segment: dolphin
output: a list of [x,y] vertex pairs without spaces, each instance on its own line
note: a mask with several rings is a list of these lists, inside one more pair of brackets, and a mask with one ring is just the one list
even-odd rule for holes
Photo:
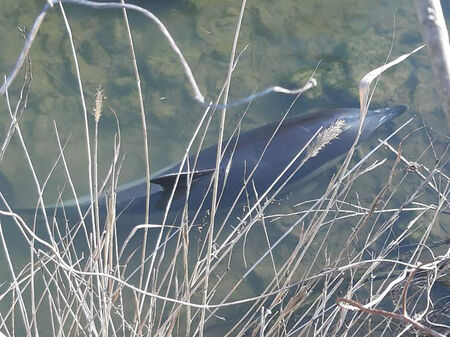
[[[226,209],[248,200],[252,200],[262,195],[272,184],[272,191],[281,186],[317,174],[321,170],[345,156],[355,141],[360,125],[360,110],[353,108],[340,108],[288,118],[280,123],[264,125],[231,138],[222,144],[223,152],[218,171],[218,209]],[[176,222],[185,206],[190,216],[205,212],[211,208],[213,179],[215,171],[217,144],[200,151],[197,155],[190,156],[185,164],[177,163],[159,171],[151,177],[150,212],[150,223],[159,224],[164,220],[168,223]],[[119,187],[116,193],[116,213],[139,213],[144,214],[146,206],[146,179],[142,178]],[[408,108],[403,105],[372,110],[367,113],[359,140],[358,145],[368,139],[378,127],[401,114]],[[334,130],[337,135],[328,135],[332,139],[312,156],[311,150],[317,143]],[[75,200],[64,203],[64,214],[78,213]],[[84,213],[91,207],[89,196],[76,200]],[[100,212],[106,213],[106,197],[102,196],[99,200]],[[46,212],[54,212],[56,207],[50,207]]]

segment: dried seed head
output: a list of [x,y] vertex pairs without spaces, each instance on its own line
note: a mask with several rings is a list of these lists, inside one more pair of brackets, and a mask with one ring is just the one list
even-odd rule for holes
[[315,140],[308,146],[306,155],[306,159],[314,157],[327,145],[334,139],[338,137],[345,129],[346,124],[344,120],[338,119],[336,122],[327,128],[320,131]]
[[93,110],[93,114],[96,122],[98,122],[101,116],[102,111],[102,107],[104,98],[104,94],[103,89],[101,85],[99,85],[97,89],[96,95],[95,98],[95,105]]

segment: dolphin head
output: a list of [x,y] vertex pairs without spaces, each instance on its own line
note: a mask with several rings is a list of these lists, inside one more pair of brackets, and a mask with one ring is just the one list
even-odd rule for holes
[[399,105],[391,108],[385,108],[369,111],[366,117],[365,125],[367,125],[374,130],[386,122],[397,117],[407,110],[407,105]]
[[[394,119],[405,111],[406,111],[407,107],[406,105],[397,105],[399,106],[378,109],[374,110],[369,110],[365,118],[364,122],[363,131],[360,137],[360,143],[368,139],[376,129],[388,121]],[[349,137],[354,138],[359,129],[360,121],[360,113],[359,109],[346,109],[345,114],[341,114],[339,118],[344,120],[347,126],[347,133]]]

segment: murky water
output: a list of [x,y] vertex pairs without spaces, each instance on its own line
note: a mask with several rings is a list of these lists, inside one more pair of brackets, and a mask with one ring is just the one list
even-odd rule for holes
[[[291,110],[290,115],[337,107],[358,107],[358,81],[369,71],[383,64],[389,55],[390,60],[419,46],[421,39],[413,6],[410,0],[395,1],[315,0],[302,1],[288,0],[279,1],[259,0],[247,2],[237,48],[240,57],[231,82],[230,101],[235,101],[272,85],[280,85],[292,88],[303,86],[316,68],[317,87],[302,95]],[[116,114],[120,125],[122,164],[119,185],[145,176],[144,150],[139,104],[126,27],[120,10],[96,10],[76,5],[64,5],[74,39],[89,117],[90,136],[92,141],[94,121],[91,115],[96,89],[101,84],[107,97],[99,126],[99,177],[105,176],[113,158],[114,138],[117,132]],[[41,182],[47,177],[59,154],[56,127],[62,143],[66,142],[65,155],[73,182],[80,196],[88,191],[88,166],[83,113],[73,59],[60,7],[56,5],[47,15],[31,50],[33,82],[28,105],[20,121],[22,132],[36,172]],[[194,101],[193,92],[174,53],[154,24],[138,13],[128,12],[140,74],[149,135],[150,165],[153,172],[181,159],[190,138],[204,111],[204,107]],[[170,31],[190,66],[202,92],[208,100],[215,100],[225,82],[233,38],[241,2],[236,0],[206,1],[198,0],[136,1],[132,2],[154,12]],[[410,107],[408,112],[377,132],[375,136],[358,150],[358,158],[378,143],[376,138],[383,138],[411,117],[415,119],[402,136],[427,123],[434,132],[444,134],[448,131],[435,89],[425,49],[383,74],[373,98],[372,107],[405,104]],[[0,71],[6,75],[10,72],[24,43],[17,26],[29,27],[46,1],[14,1],[2,0],[0,16]],[[17,138],[13,138],[0,165],[0,171],[14,188],[2,187],[10,203],[16,207],[31,207],[36,204],[37,194],[23,150]],[[272,94],[252,102],[242,122],[242,129],[246,130],[280,119],[295,97]],[[382,186],[389,171],[389,166],[355,185],[354,193],[362,203],[371,202]],[[408,158],[416,160],[426,151],[422,161],[433,159],[427,134],[423,130],[417,132],[405,142],[403,152]],[[313,182],[290,193],[286,212],[291,211],[291,205],[317,195],[332,173],[327,173],[319,183]],[[50,205],[67,182],[63,165],[57,164],[43,195]],[[228,109],[225,134],[230,135],[247,107]],[[1,140],[5,137],[10,118],[4,97],[0,104]],[[217,113],[206,136],[205,145],[216,144],[219,129],[219,118]],[[23,77],[21,73],[10,89],[11,105],[16,104]],[[329,245],[331,250],[349,235],[349,229],[335,232],[336,242]],[[258,276],[262,281],[255,293],[264,285],[270,268],[262,266]],[[411,178],[411,183],[403,185],[405,195],[411,194],[419,182]],[[291,220],[287,218],[276,223],[276,233],[282,233]],[[448,229],[438,225],[433,231],[436,236],[449,236]],[[436,152],[441,152],[445,144],[437,134]],[[250,260],[257,258],[262,253],[252,248]],[[387,150],[377,159],[393,156]],[[7,273],[3,259],[1,271]],[[448,19],[450,6],[446,5],[446,14]],[[397,145],[400,137],[395,137],[393,145]],[[67,188],[62,196],[71,196]],[[14,245],[13,238],[8,238],[10,245]],[[280,257],[289,254],[281,250]]]

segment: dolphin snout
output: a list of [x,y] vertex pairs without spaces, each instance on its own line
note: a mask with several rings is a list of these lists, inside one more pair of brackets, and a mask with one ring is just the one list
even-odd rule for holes
[[408,109],[408,106],[406,105],[400,105],[390,108],[387,109],[386,113],[392,116],[391,118],[392,118],[396,117],[400,115]]

